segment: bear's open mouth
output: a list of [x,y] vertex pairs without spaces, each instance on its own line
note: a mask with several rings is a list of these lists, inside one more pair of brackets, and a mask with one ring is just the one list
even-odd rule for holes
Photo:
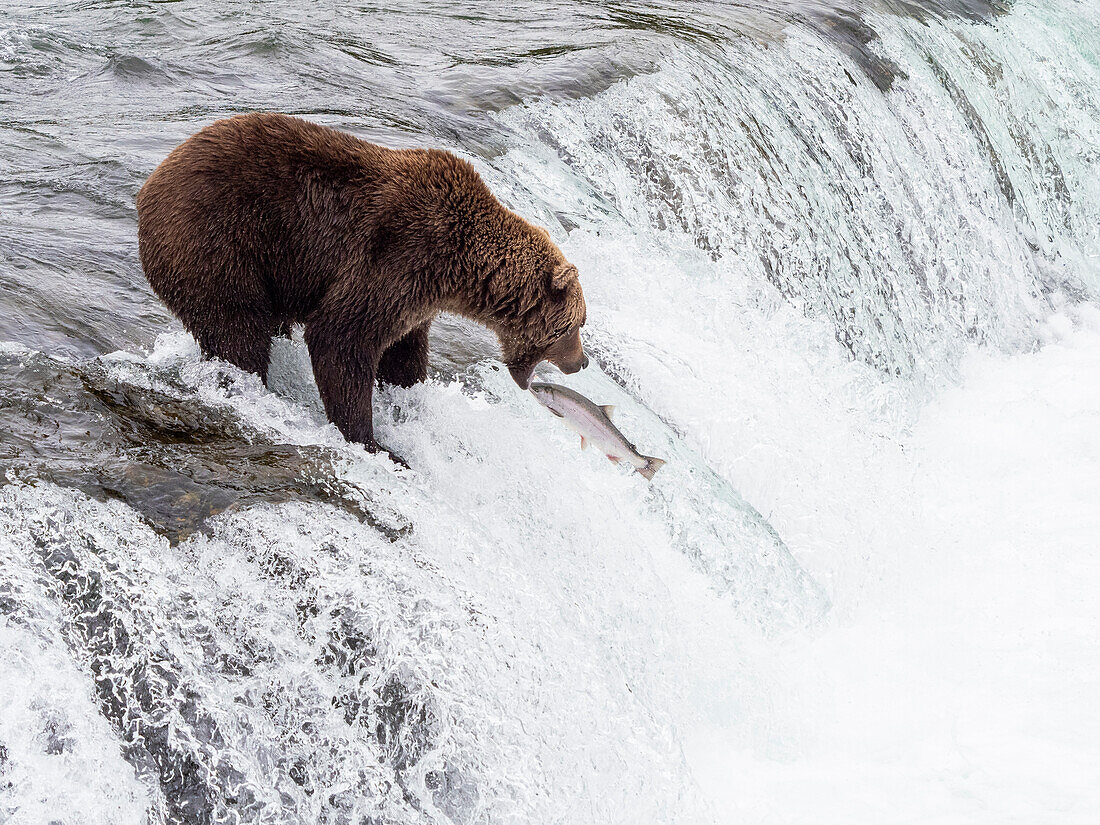
[[526,390],[529,388],[532,374],[536,365],[535,363],[523,363],[525,364],[508,365],[509,371],[515,381],[520,388]]

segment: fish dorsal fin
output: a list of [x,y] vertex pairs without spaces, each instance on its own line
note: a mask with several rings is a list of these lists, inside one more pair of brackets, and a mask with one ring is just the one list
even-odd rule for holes
[[583,436],[581,436],[581,446],[582,450],[587,449],[588,445],[588,443],[587,439]]
[[599,409],[600,408],[606,417],[610,420],[616,408],[614,405],[600,405]]

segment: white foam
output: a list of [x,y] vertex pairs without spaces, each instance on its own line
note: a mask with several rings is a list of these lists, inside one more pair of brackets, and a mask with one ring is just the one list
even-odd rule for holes
[[155,798],[123,758],[121,741],[98,710],[93,680],[72,655],[65,641],[65,616],[49,592],[46,581],[11,535],[0,533],[0,597],[8,605],[0,619],[0,767],[0,819],[21,825],[46,825],[50,823],[108,825],[143,822]]
[[1087,823],[1100,811],[1100,712],[1092,698],[1100,682],[1100,609],[1094,595],[1100,585],[1100,509],[1100,362],[1100,330],[1094,305],[1077,312],[1072,332],[1038,352],[1007,357],[984,352],[966,358],[962,385],[941,395],[926,409],[913,433],[879,473],[858,486],[832,488],[837,509],[858,515],[849,521],[849,550],[832,561],[850,584],[830,627],[817,637],[792,640],[770,651],[774,694],[769,702],[728,717],[728,727],[703,730],[687,749],[696,775],[731,820],[822,823],[944,821],[974,823],[1028,822]]
[[[1094,135],[1092,67],[1046,59],[1062,41],[1023,2],[991,25],[883,23],[885,51],[912,75],[885,96],[870,88],[856,66],[809,35],[696,60],[674,49],[665,68],[585,101],[537,102],[500,115],[516,144],[485,171],[517,207],[553,223],[553,208],[581,227],[560,240],[582,272],[589,303],[589,342],[623,387],[591,374],[573,379],[600,403],[621,403],[624,429],[646,451],[663,444],[679,461],[661,470],[653,486],[578,447],[558,422],[484,363],[462,378],[377,393],[378,435],[416,468],[406,473],[344,441],[324,418],[300,340],[278,343],[271,391],[227,365],[202,360],[188,336],[166,335],[149,356],[107,359],[117,378],[203,401],[286,443],[328,447],[340,458],[334,472],[412,528],[394,540],[328,505],[291,503],[221,514],[208,535],[171,547],[124,507],[44,484],[0,489],[0,584],[40,620],[0,630],[17,669],[4,674],[9,804],[35,821],[54,803],[61,821],[143,821],[142,807],[162,804],[154,775],[137,776],[120,757],[119,733],[97,715],[88,665],[51,592],[17,584],[73,572],[102,574],[111,613],[139,630],[116,666],[159,660],[175,670],[149,723],[170,723],[169,747],[211,769],[196,773],[215,813],[239,808],[238,788],[257,801],[248,816],[473,822],[1088,822],[1100,806],[1096,587],[1100,310],[1038,295],[1036,286],[1091,284],[1098,199],[1089,158],[1068,153]],[[928,54],[947,55],[949,77],[966,77],[1020,199],[1008,206],[980,143],[927,63]],[[769,524],[826,589],[834,607],[826,622],[770,622],[803,587]],[[371,661],[341,672],[329,642],[351,633]],[[1067,204],[1029,149],[1049,143],[1071,197]],[[837,339],[836,308],[867,334],[854,359]],[[735,126],[747,111],[770,133],[770,161]],[[50,753],[41,733],[54,716],[73,734],[62,756]],[[1074,103],[1067,134],[1047,134],[1066,101]],[[455,364],[480,348],[465,340],[443,355]],[[824,168],[800,141],[809,134],[822,142]],[[981,78],[994,64],[1010,73],[1003,85]],[[51,789],[71,790],[71,809],[51,800]],[[804,273],[805,294],[780,293]],[[1018,43],[1029,44],[1019,67],[1009,61]],[[716,469],[713,499],[699,495]],[[396,743],[378,732],[395,719]],[[730,72],[729,54],[751,57]]]

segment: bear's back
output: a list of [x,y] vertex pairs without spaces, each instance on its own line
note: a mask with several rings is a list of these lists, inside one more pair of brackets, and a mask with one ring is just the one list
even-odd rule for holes
[[139,243],[144,270],[153,288],[171,304],[166,295],[190,289],[186,281],[201,278],[207,287],[215,281],[234,280],[242,295],[250,291],[269,294],[277,312],[295,315],[308,311],[322,296],[328,283],[335,277],[352,238],[359,234],[360,211],[353,203],[390,176],[396,152],[319,125],[279,114],[249,114],[214,122],[181,144],[160,164],[143,186],[137,198]]
[[[388,149],[339,131],[282,114],[254,113],[220,120],[199,131],[169,154],[148,179],[137,197],[139,245],[144,272],[157,294],[177,313],[184,297],[211,290],[239,301],[265,299],[278,316],[296,320],[313,310],[331,285],[349,271],[366,272],[380,260],[398,261],[403,272],[443,271],[454,256],[450,251],[457,224],[497,224],[508,218],[470,163],[439,149]],[[481,230],[478,240],[501,233]]]

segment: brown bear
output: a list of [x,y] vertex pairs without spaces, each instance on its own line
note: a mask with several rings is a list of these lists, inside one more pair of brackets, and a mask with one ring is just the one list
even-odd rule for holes
[[455,312],[485,325],[498,334],[505,361],[518,385],[526,389],[536,364],[547,359],[569,374],[588,365],[578,333],[587,313],[577,273],[545,231],[506,209],[492,194],[471,164],[448,152],[434,149],[391,150],[298,118],[261,112],[217,121],[178,146],[149,177],[137,197],[140,258],[151,287],[198,341],[205,355],[222,358],[266,379],[272,337],[302,322],[316,381],[329,418],[347,438],[377,450],[372,424],[372,388],[376,381],[408,386],[427,377],[429,324],[439,311]]

